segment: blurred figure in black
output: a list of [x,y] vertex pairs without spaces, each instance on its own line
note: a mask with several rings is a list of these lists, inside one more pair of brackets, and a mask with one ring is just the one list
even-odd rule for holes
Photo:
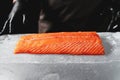
[[[10,0],[0,0],[0,11],[1,9],[0,14],[0,32],[3,28],[4,24],[7,19],[10,12],[12,8],[13,4],[12,2],[14,1]],[[7,33],[7,31],[4,31],[4,33]]]
[[[104,32],[108,31],[111,32],[120,31],[120,18],[119,20],[120,14],[120,5],[119,0],[16,0],[15,4],[11,12],[7,21],[7,22],[9,25],[9,33],[37,33],[38,31],[38,26],[40,27],[40,32],[52,32],[69,31],[93,31]],[[41,17],[40,15],[41,13],[42,15]],[[39,22],[39,26],[38,24],[38,20]],[[38,17],[40,16],[40,18]],[[47,29],[44,29],[45,28]]]
[[38,31],[38,27],[37,26],[39,17],[40,7],[39,8],[40,2],[42,0],[34,0],[36,1],[32,0],[15,0],[14,4],[15,3],[10,13],[8,18],[5,23],[3,27],[4,27],[3,29],[3,33],[5,29],[6,30],[7,27],[8,31],[7,33],[15,33],[13,34],[18,33],[33,33]]

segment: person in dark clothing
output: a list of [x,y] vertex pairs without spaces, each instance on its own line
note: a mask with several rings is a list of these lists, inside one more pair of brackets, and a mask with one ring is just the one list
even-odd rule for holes
[[[0,32],[2,30],[5,22],[6,21],[11,10],[13,5],[12,0],[0,0],[0,11],[1,9],[0,14]],[[4,33],[7,33],[5,30]]]
[[[120,4],[119,0],[16,0],[15,4],[9,16],[8,21],[10,27],[9,32],[10,33],[15,33],[13,34],[20,33],[37,33],[38,31],[38,26],[41,28],[40,32],[52,32],[71,31],[87,31],[110,32],[120,31],[120,9]],[[40,14],[44,15],[44,16],[40,16],[41,15]],[[39,16],[41,17],[39,19]],[[39,25],[38,23],[39,20]],[[47,29],[44,29],[45,28]]]

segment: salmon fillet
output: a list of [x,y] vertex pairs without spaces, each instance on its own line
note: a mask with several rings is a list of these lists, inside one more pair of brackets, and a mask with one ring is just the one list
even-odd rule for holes
[[103,55],[104,53],[104,48],[102,44],[102,42],[99,36],[96,32],[60,32],[56,33],[48,33],[36,34],[32,34],[26,35],[21,37],[17,44],[14,52],[16,53],[14,54],[21,54],[19,53],[25,54],[23,53],[34,54],[63,54],[80,55]]

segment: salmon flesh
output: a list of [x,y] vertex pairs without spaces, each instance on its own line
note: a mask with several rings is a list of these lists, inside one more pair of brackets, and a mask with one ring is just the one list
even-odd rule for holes
[[32,34],[26,35],[21,37],[17,44],[14,52],[16,53],[14,54],[62,54],[79,55],[103,55],[105,53],[104,50],[104,46],[102,45],[102,41],[98,34],[95,32],[59,32],[55,33],[46,33],[36,34]]

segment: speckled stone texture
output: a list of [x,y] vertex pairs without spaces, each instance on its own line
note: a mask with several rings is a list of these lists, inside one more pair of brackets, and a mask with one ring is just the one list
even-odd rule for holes
[[100,36],[103,42],[103,44],[105,48],[105,55],[100,56],[96,56],[74,55],[39,55],[21,54],[14,54],[13,52],[16,44],[20,36],[25,35],[27,34],[11,35],[4,35],[0,36],[0,80],[120,80],[120,38],[120,32],[115,32],[117,33],[98,33]]

